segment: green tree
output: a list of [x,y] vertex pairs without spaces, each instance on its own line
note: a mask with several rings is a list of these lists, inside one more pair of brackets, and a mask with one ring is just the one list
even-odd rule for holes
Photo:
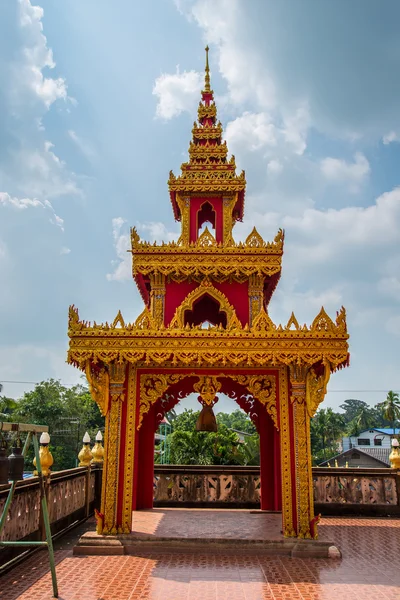
[[246,433],[254,434],[256,431],[255,425],[253,423],[246,413],[241,410],[237,409],[231,413],[223,413],[221,412],[216,415],[217,423],[219,424],[223,424],[229,428]]
[[345,424],[347,424],[354,420],[359,414],[363,410],[372,411],[371,407],[365,402],[361,400],[355,399],[346,399],[343,404],[341,404],[339,408],[344,412],[343,416]]
[[[98,429],[104,428],[104,421],[97,406],[92,400],[87,388],[81,384],[69,388],[65,387],[58,381],[51,379],[36,385],[33,391],[28,392],[18,401],[13,417],[16,421],[49,426],[49,431],[51,438],[50,448],[53,454],[54,462],[53,470],[59,470],[76,467],[77,454],[81,446],[83,435],[87,430],[93,439]],[[28,456],[26,462],[27,466],[32,461],[32,456]]]
[[360,408],[359,412],[355,416],[347,425],[347,431],[348,435],[358,435],[360,432],[370,428],[376,426],[374,414],[370,407],[367,405]]
[[343,415],[335,412],[330,408],[325,409],[319,409],[310,424],[311,430],[311,444],[314,464],[322,460],[327,460],[338,453],[338,442],[343,433],[345,426]]
[[240,464],[244,464],[245,459],[241,445],[236,434],[221,423],[217,432],[200,432],[195,430],[177,429],[169,436],[171,464],[177,464],[219,465]]
[[[14,414],[17,407],[17,403],[14,399],[4,396],[0,396],[0,419],[4,421],[12,421],[13,414]],[[0,390],[1,392],[1,387]]]
[[259,435],[256,433],[246,437],[243,444],[241,449],[244,456],[244,464],[247,465],[257,466],[260,465],[260,440]]
[[400,420],[400,402],[399,393],[390,390],[387,395],[386,400],[378,405],[378,406],[382,413],[384,418],[389,422],[393,430],[394,435],[396,422]]

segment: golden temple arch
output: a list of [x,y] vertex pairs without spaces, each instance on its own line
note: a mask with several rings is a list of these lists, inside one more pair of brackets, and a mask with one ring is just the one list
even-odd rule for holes
[[334,322],[322,308],[310,326],[300,326],[293,313],[285,326],[274,324],[268,314],[268,305],[280,277],[285,233],[279,229],[273,242],[265,242],[255,228],[244,242],[234,242],[233,226],[243,219],[246,181],[244,172],[237,176],[234,156],[229,159],[210,84],[207,47],[205,81],[189,148],[189,161],[182,164],[179,177],[170,172],[168,184],[175,219],[181,223],[181,233],[177,242],[154,244],[142,241],[134,227],[131,231],[132,273],[146,307],[134,323],[126,323],[119,311],[113,322],[100,325],[81,320],[74,305],[69,308],[69,342],[68,360],[86,373],[92,395],[106,419],[102,499],[97,531],[107,534],[131,532],[133,510],[153,507],[154,434],[165,413],[184,397],[196,390],[208,404],[207,386],[234,399],[252,418],[260,435],[261,461],[261,509],[281,510],[284,536],[317,537],[311,470],[310,420],[324,398],[330,373],[349,364],[348,337],[345,311],[342,306]]

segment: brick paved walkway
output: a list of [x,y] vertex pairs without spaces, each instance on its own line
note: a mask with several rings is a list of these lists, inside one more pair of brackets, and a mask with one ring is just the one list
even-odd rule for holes
[[[322,536],[333,540],[342,550],[343,560],[307,559],[293,559],[285,557],[251,556],[241,553],[229,556],[197,553],[186,554],[96,557],[73,557],[71,550],[74,540],[72,535],[57,542],[57,570],[61,600],[131,600],[135,599],[174,600],[336,600],[400,600],[400,571],[398,564],[400,553],[400,519],[365,519],[325,518],[320,529]],[[46,553],[40,552],[0,579],[0,600],[49,600],[52,596]]]

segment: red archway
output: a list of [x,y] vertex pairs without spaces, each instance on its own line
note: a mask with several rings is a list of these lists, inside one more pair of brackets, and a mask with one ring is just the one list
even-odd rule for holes
[[[222,386],[219,392],[235,400],[239,407],[247,413],[253,422],[260,437],[261,510],[280,511],[282,507],[281,482],[280,434],[266,408],[256,399],[252,397],[245,386],[221,374],[221,370],[214,373],[210,369],[206,374],[217,375]],[[191,374],[175,384],[171,385],[161,398],[153,403],[144,417],[138,433],[137,450],[135,454],[135,477],[133,487],[133,510],[149,509],[153,508],[154,452],[154,437],[159,425],[166,413],[183,399],[193,392],[193,385],[198,379],[198,375]]]

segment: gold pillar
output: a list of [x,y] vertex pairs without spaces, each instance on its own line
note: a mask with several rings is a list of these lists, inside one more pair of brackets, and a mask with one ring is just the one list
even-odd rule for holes
[[279,373],[279,398],[280,420],[280,439],[281,461],[282,495],[282,526],[284,537],[295,537],[296,533],[293,522],[292,495],[296,492],[292,485],[291,454],[291,442],[292,444],[289,414],[290,408],[288,388],[288,371],[287,367],[281,367]]
[[293,438],[292,442],[295,446],[296,499],[297,503],[297,537],[309,539],[313,537],[317,538],[316,527],[314,523],[314,509],[310,430],[310,418],[307,410],[306,393],[306,385],[308,366],[293,364],[290,366],[291,400],[293,407]]
[[249,295],[249,322],[251,327],[254,320],[259,313],[262,307],[263,297],[264,277],[253,274],[249,278],[248,297]]
[[151,313],[154,318],[157,325],[161,325],[164,321],[165,293],[166,292],[165,285],[165,275],[159,273],[151,275]]
[[117,517],[118,501],[120,446],[122,404],[125,398],[126,363],[113,363],[108,366],[109,378],[109,389],[110,403],[109,410],[106,416],[104,448],[104,458],[102,488],[101,507],[101,512],[103,521],[102,526],[102,534],[118,534]]
[[237,193],[233,197],[229,196],[223,198],[223,245],[226,247],[230,247],[234,245],[234,242],[232,234],[232,230],[235,223],[232,213],[235,205],[237,201]]
[[121,533],[128,533],[131,531],[132,521],[132,507],[133,485],[135,450],[135,445],[137,433],[137,425],[136,421],[137,417],[137,371],[134,365],[129,365],[128,368],[127,416],[126,423],[126,435],[124,465],[124,491],[122,509],[122,518]]

